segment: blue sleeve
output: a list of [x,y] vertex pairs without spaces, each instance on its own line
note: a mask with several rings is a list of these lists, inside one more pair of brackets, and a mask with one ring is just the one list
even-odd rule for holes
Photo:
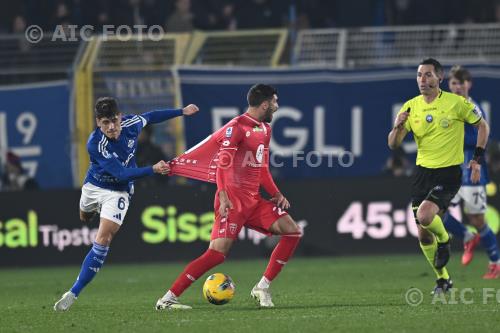
[[105,147],[99,146],[89,143],[88,150],[90,155],[105,172],[108,173],[119,180],[121,182],[130,181],[147,176],[154,174],[152,166],[137,168],[127,168],[122,165],[119,160],[107,151]]
[[141,116],[146,122],[144,126],[148,123],[159,123],[175,117],[183,115],[182,110],[183,109],[162,109],[160,110],[156,110],[148,112],[141,114]]

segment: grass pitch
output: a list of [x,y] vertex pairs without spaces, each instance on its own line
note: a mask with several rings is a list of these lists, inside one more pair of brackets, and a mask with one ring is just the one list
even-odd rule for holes
[[[208,303],[202,298],[201,287],[206,275],[185,292],[181,300],[195,308],[189,311],[155,311],[154,304],[182,269],[185,264],[153,264],[119,265],[108,262],[94,280],[82,293],[71,309],[65,313],[53,312],[53,304],[70,286],[79,271],[79,267],[16,269],[0,269],[0,332],[260,332],[438,332],[497,331],[500,323],[500,280],[486,281],[481,278],[487,264],[485,257],[479,250],[475,261],[466,268],[459,266],[457,253],[448,267],[458,290],[454,297],[434,299],[430,295],[435,278],[422,255],[325,258],[297,258],[291,261],[272,285],[274,309],[259,309],[249,295],[251,289],[261,275],[266,265],[266,260],[244,261],[228,261],[210,272],[222,272],[231,276],[236,284],[236,297],[227,305],[215,306]],[[404,295],[411,287],[420,289],[425,297],[419,306],[409,306]],[[410,299],[418,300],[418,295]]]

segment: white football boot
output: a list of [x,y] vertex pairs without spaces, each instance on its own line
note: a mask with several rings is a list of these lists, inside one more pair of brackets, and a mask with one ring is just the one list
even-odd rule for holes
[[60,300],[55,303],[54,308],[55,311],[67,311],[75,301],[77,298],[71,291],[67,291],[69,292],[64,293]]
[[170,297],[167,298],[163,297],[159,299],[158,300],[156,304],[156,310],[187,310],[192,309],[192,307],[187,305],[182,304],[176,299],[178,298]]
[[258,301],[261,307],[265,307],[269,308],[270,307],[274,307],[274,306],[269,288],[258,288],[256,284],[252,290],[251,293],[251,297]]

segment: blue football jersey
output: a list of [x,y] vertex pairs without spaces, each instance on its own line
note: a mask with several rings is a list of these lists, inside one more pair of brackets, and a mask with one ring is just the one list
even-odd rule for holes
[[98,127],[90,135],[87,144],[87,148],[90,159],[90,165],[84,183],[90,183],[101,188],[117,191],[126,191],[132,194],[133,182],[136,179],[153,174],[153,170],[152,166],[138,168],[136,162],[135,156],[138,136],[143,127],[150,123],[157,123],[183,114],[181,109],[176,109],[172,110],[161,110],[144,113],[140,115],[128,115],[123,117],[121,122],[122,130],[117,140],[108,139]]
[[[462,185],[469,186],[485,185],[489,183],[489,179],[487,167],[486,163],[484,159],[481,163],[481,178],[479,183],[473,184],[470,179],[471,173],[471,169],[467,168],[469,162],[473,156],[477,141],[478,129],[472,125],[468,124],[464,124],[465,128],[464,129],[465,136],[464,137],[464,162],[461,167],[463,172],[462,175]],[[483,110],[471,99],[469,100],[476,106],[476,110],[481,113],[482,117],[486,120],[486,116]]]

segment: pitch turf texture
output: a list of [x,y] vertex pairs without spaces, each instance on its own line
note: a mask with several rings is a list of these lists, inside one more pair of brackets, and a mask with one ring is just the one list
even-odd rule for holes
[[[433,288],[434,277],[422,255],[325,258],[299,258],[292,260],[272,286],[275,309],[259,309],[248,294],[265,267],[267,261],[228,261],[211,272],[224,272],[232,277],[236,285],[236,296],[228,305],[218,306],[208,304],[201,295],[202,282],[207,275],[194,284],[182,297],[182,301],[194,307],[191,311],[156,311],[153,304],[182,269],[183,264],[155,264],[119,265],[108,262],[90,285],[83,292],[69,312],[55,313],[52,308],[54,303],[70,285],[79,270],[78,266],[28,269],[0,269],[0,332],[246,332],[437,332],[498,332],[500,325],[500,291],[496,297],[496,289],[500,290],[500,280],[486,281],[481,278],[487,264],[482,253],[478,253],[474,262],[466,268],[460,266],[458,255],[454,256],[449,268],[458,289],[470,288],[474,291],[465,291],[464,303],[457,292],[457,301],[440,299],[434,304],[429,292]],[[420,306],[409,306],[405,300],[405,294],[410,287],[420,288],[424,293],[424,300]],[[486,304],[483,304],[483,288],[489,288]]]

